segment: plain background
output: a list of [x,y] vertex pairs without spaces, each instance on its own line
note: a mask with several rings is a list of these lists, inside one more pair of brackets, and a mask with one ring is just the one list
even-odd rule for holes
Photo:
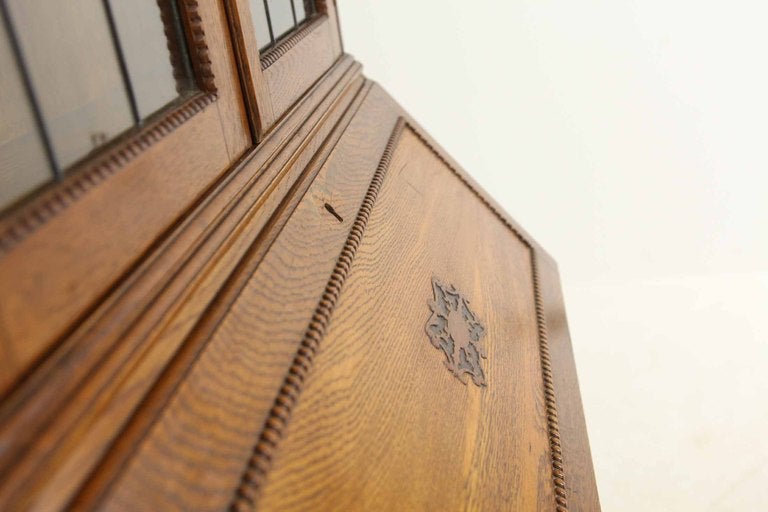
[[723,2],[658,0],[373,1],[346,0],[339,5],[345,49],[364,63],[366,75],[382,84],[559,262],[601,501],[605,511],[768,510],[768,342],[768,193],[765,186],[768,167],[768,5],[764,0]]

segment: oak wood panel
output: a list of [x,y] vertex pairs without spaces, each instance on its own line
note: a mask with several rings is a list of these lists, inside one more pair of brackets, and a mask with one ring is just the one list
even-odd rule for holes
[[[106,509],[122,509],[137,506],[145,508],[214,510],[226,508],[232,498],[261,426],[337,257],[396,117],[396,111],[381,89],[373,88],[303,199],[252,275],[249,266],[238,279],[246,281],[243,288],[229,291],[234,297],[220,299],[226,306],[207,320],[215,329],[198,358],[189,362],[188,374],[166,405],[156,405],[161,415],[146,434],[136,432],[134,441],[116,446],[117,452],[133,455],[125,464],[120,457],[108,459],[94,475],[98,477],[112,470],[119,472],[111,488],[102,489],[111,482],[94,480],[78,503],[85,504],[97,501]],[[344,220],[340,222],[324,208],[329,203]],[[134,437],[130,429],[122,439]]]
[[[305,387],[276,453],[259,505],[259,510],[554,510],[551,473],[529,248],[511,233],[410,129],[405,129],[369,218],[365,233]],[[424,329],[430,314],[433,276],[452,284],[471,301],[471,307],[486,328],[484,342],[488,357],[484,361],[487,388],[461,382],[444,367],[445,356],[431,345]]]
[[[356,63],[342,53],[335,2],[319,2],[319,17],[262,55],[257,52],[244,0],[184,0],[199,16],[185,19],[199,76],[218,94],[198,97],[198,108],[175,120],[114,174],[77,172],[13,213],[24,222],[0,222],[0,283],[9,298],[0,308],[0,509],[218,510],[395,509],[472,509],[600,510],[555,262],[381,89],[364,80]],[[485,329],[482,385],[460,382],[445,368],[445,354],[431,345],[425,329],[436,275],[466,296]],[[18,245],[5,246],[3,227],[23,226]],[[76,190],[66,204],[40,201],[58,190]],[[231,169],[226,169],[256,138],[261,143]]]
[[[518,223],[460,164],[451,155],[445,148],[424,129],[417,120],[398,104],[400,110],[408,125],[412,126],[426,143],[435,150],[451,169],[471,190],[475,191],[478,197],[483,202],[515,232],[532,247],[539,258],[543,258],[555,262],[552,257],[523,226]],[[397,103],[396,97],[391,100]]]
[[216,97],[199,95],[128,140],[116,142],[113,150],[95,161],[86,162],[65,180],[4,217],[0,222],[0,284],[7,298],[0,305],[0,396],[6,393],[33,364],[54,345],[143,254],[206,190],[251,143],[229,38],[227,21],[221,6],[211,0],[187,3],[191,15],[184,20],[195,41],[192,51],[204,53],[205,64],[199,64],[203,78],[210,87],[215,76]]
[[555,393],[557,398],[560,432],[565,471],[565,480],[568,504],[572,511],[599,511],[600,507],[587,433],[575,364],[567,323],[564,303],[557,266],[554,261],[539,258],[540,286],[550,349]]
[[[270,217],[262,212],[274,210],[315,154],[360,87],[359,66],[345,58],[302,103],[300,108],[219,188],[161,249],[87,322],[43,366],[0,410],[1,468],[5,469],[0,487],[0,503],[14,503],[35,488],[38,500],[52,506],[68,496],[101,454],[167,362],[247,247],[256,239]],[[39,441],[31,447],[24,443],[37,434]],[[76,387],[87,374],[87,385]],[[117,350],[109,350],[118,341]],[[202,243],[201,249],[191,249]]]
[[[209,275],[217,275],[203,284],[207,278],[198,280],[198,284],[191,286],[188,278],[183,279],[190,287],[184,292],[187,298],[182,300],[176,299],[176,304],[181,306],[154,328],[151,324],[145,326],[151,330],[136,335],[146,337],[145,342],[152,341],[151,350],[143,354],[126,354],[129,358],[102,366],[97,374],[103,377],[97,378],[92,374],[87,385],[78,390],[79,398],[68,404],[66,414],[57,417],[56,424],[71,422],[69,429],[54,436],[48,431],[44,436],[38,435],[35,446],[38,456],[25,458],[14,469],[15,478],[3,479],[0,495],[0,503],[16,503],[57,508],[65,502],[93,464],[104,454],[104,450],[133,410],[134,405],[155,382],[166,361],[173,356],[173,351],[193,326],[192,337],[206,343],[210,329],[217,329],[222,315],[226,315],[231,303],[220,298],[232,293],[232,300],[241,296],[225,286],[220,292],[211,309],[200,319],[200,315],[212,296],[219,289],[221,280],[232,270],[232,263],[221,265],[217,262],[221,257],[234,263],[237,259],[236,254],[250,243],[254,243],[243,261],[248,265],[239,265],[235,273],[236,280],[245,281],[251,286],[250,273],[255,266],[259,267],[257,272],[269,272],[269,268],[260,266],[264,252],[278,250],[270,245],[274,243],[279,247],[284,239],[282,234],[275,243],[275,238],[282,228],[267,230],[274,234],[258,239],[240,237],[238,242],[219,245],[220,256],[209,262],[211,256],[199,255],[199,261],[218,267],[217,271],[205,271]],[[212,443],[220,448],[222,439],[206,439],[210,433],[205,426],[212,424],[208,415],[210,403],[203,401],[199,408],[190,412],[185,406],[178,406],[177,413],[172,414],[164,409],[170,398],[174,404],[178,396],[175,385],[186,376],[186,372],[193,364],[202,346],[192,350],[187,350],[191,344],[186,342],[182,351],[175,357],[171,366],[144,401],[139,413],[135,415],[129,427],[118,440],[99,469],[92,474],[92,479],[77,502],[78,508],[101,502],[104,507],[121,509],[136,506],[131,500],[136,498],[140,489],[150,483],[142,492],[151,508],[162,502],[162,507],[173,506],[182,509],[196,507],[195,492],[201,492],[206,496],[213,491],[212,501],[218,500],[216,507],[225,501],[224,496],[228,493],[232,499],[233,488],[243,481],[238,479],[232,466],[226,478],[221,474],[215,474],[218,478],[212,488],[198,489],[197,484],[201,474],[189,471],[189,466],[205,466],[209,461],[210,452],[204,454],[206,443]],[[236,189],[253,180],[250,176],[282,176],[280,180],[255,180],[268,188],[256,187],[248,194],[240,198],[240,204],[252,212],[276,212],[277,216],[290,214],[291,206],[279,206],[277,199],[286,195],[279,190],[283,187],[294,189],[297,178],[299,182],[311,182],[311,177],[299,178],[296,172],[310,165],[309,156],[315,153],[319,142],[308,142],[317,139],[310,134],[328,133],[316,130],[317,124],[305,123],[305,128],[296,128],[307,115],[323,118],[328,117],[327,113],[334,110],[333,104],[345,105],[344,101],[328,98],[316,106],[316,113],[311,114],[311,105],[299,105],[285,122],[278,127],[259,150],[253,154],[249,165],[242,165],[243,171],[233,174],[229,185]],[[563,431],[563,450],[566,468],[566,483],[569,499],[573,502],[572,510],[599,510],[589,458],[588,447],[579,402],[565,406],[560,414]],[[316,210],[312,213],[323,219],[336,218],[330,211],[325,209],[326,204],[332,205],[332,210],[348,225],[355,212],[349,205],[340,207],[334,198],[343,197],[336,194],[337,187],[324,184],[327,175],[325,168],[312,185],[312,191],[322,190],[326,194],[322,206],[316,196],[307,195],[314,198]],[[508,234],[520,231],[513,221],[479,190],[460,168],[438,149],[436,150],[442,163],[449,166],[455,177],[474,195],[474,199],[482,204],[511,230]],[[223,207],[226,212],[227,194],[219,192],[213,196],[220,202],[212,201],[207,207],[208,216],[202,214],[193,222],[179,227],[181,238],[194,238],[198,228],[203,232],[210,231]],[[374,91],[357,118],[371,117],[380,121],[404,113],[377,87]],[[568,387],[576,384],[571,353],[561,351],[560,344],[555,343],[552,351],[554,372],[558,389],[564,381]],[[563,323],[558,316],[562,308],[561,298],[545,286],[541,294],[547,319],[553,313],[558,334],[552,336],[553,341],[562,335]],[[300,337],[301,326],[306,324],[314,300],[304,301],[295,316],[280,318],[281,322],[295,324],[293,334]],[[157,414],[161,414],[161,421],[170,425],[171,433],[163,432],[152,438],[166,441],[147,448],[148,443],[142,441],[145,431],[154,432],[153,419]],[[275,271],[275,282],[263,281],[258,284],[263,287],[260,297],[242,307],[245,312],[264,301],[281,299],[267,298],[269,292],[276,288],[281,276]],[[354,160],[347,160],[339,150],[344,147],[341,143],[333,152],[329,165],[338,166],[336,171],[337,180],[344,180],[344,165],[356,166]],[[181,428],[184,432],[182,439],[188,437],[194,440],[185,448],[168,448],[179,440],[176,421],[179,410],[188,416]],[[552,262],[545,254],[539,254],[537,248],[521,233],[519,238],[535,250],[541,263],[542,282],[547,283],[549,268]],[[341,66],[333,76],[346,77],[346,86],[338,85],[343,90],[354,90],[356,72],[353,68]],[[11,441],[19,438],[23,424],[17,424],[11,429],[0,430],[0,443]],[[138,445],[146,449],[138,459],[142,461],[137,470],[135,457],[126,476],[123,472],[123,464]],[[116,312],[107,310],[103,324],[100,328],[97,323],[86,323],[83,327],[90,331],[110,328],[116,323],[110,315]],[[354,137],[365,139],[365,129],[358,126],[360,120],[356,118],[345,138]],[[5,418],[2,426],[7,427],[10,419],[15,419],[13,402],[9,409],[7,401],[0,412],[0,419]],[[133,291],[135,297],[124,305],[125,309],[145,302],[148,298],[139,288]],[[258,225],[265,226],[273,221],[242,222],[236,231],[243,233]],[[155,465],[158,460],[162,464],[168,462],[165,457],[174,457],[171,463],[175,470],[166,472],[156,470]],[[34,486],[21,486],[25,480],[18,480],[19,471],[28,478],[34,472],[38,472]],[[313,233],[322,230],[321,226],[309,223],[300,227],[311,231],[316,240],[322,240],[324,236]],[[262,402],[255,415],[263,414],[262,408],[268,408],[269,392],[262,392],[259,398]],[[286,243],[296,246],[312,242],[313,237],[299,236]],[[386,122],[377,125],[375,138],[381,142],[386,135]],[[46,407],[45,401],[39,404],[33,402],[29,405],[32,413],[44,417],[40,411]],[[235,330],[244,329],[237,336],[245,337],[251,325],[240,325],[237,320],[231,320]],[[70,359],[69,367],[56,367],[63,372],[70,372],[79,366],[80,359]],[[197,382],[198,386],[209,388],[211,375],[203,373]],[[152,309],[163,310],[174,303],[163,299],[153,304]],[[237,450],[241,458],[249,456],[248,445],[240,438],[241,445]],[[273,374],[265,378],[278,387],[280,374],[272,367]],[[283,254],[283,259],[273,264],[273,270],[281,267],[285,268],[287,261],[294,262],[294,258],[285,259]],[[416,126],[419,139],[432,147],[432,141]],[[51,388],[51,382],[39,381],[36,385],[55,393],[58,388]],[[287,193],[291,198],[287,204],[293,204],[301,198],[302,192]],[[35,395],[14,395],[16,406]],[[204,468],[203,483],[210,476],[209,471],[218,472],[218,468]],[[245,200],[246,197],[257,198],[267,190],[271,192],[263,196],[270,200]],[[558,402],[569,400],[573,393],[567,392],[565,399],[558,393]],[[152,270],[159,260],[149,260],[146,267]],[[71,416],[78,410],[87,413],[75,420]],[[371,105],[378,102],[380,111],[373,114]],[[301,293],[295,284],[292,300]],[[2,465],[5,477],[10,466],[7,462]],[[538,480],[542,486],[548,481],[546,475]],[[173,486],[178,486],[178,496],[170,491]],[[13,457],[13,451],[3,450],[3,454]],[[146,488],[154,488],[157,494],[147,493]],[[562,375],[558,373],[558,365],[566,369]],[[306,257],[310,261],[316,254],[310,252]],[[83,399],[83,393],[92,395],[92,399]],[[125,291],[115,290],[118,299]],[[549,459],[545,456],[539,461],[548,464]],[[269,320],[267,315],[259,317],[263,322]],[[222,348],[224,358],[232,357]],[[282,357],[290,359],[287,348]],[[551,469],[547,468],[549,481],[552,479]],[[574,471],[578,476],[571,481],[570,476]],[[48,417],[53,418],[55,411],[48,411]],[[260,435],[256,426],[256,434],[250,433],[251,437]],[[298,153],[288,147],[301,148]],[[145,329],[139,321],[136,328]],[[287,173],[279,169],[295,169]],[[283,452],[279,450],[276,454],[278,459]],[[98,338],[92,338],[89,344],[96,342]],[[62,396],[61,401],[68,401],[67,396]],[[116,475],[115,487],[110,487]],[[206,290],[199,298],[196,293]],[[113,375],[116,368],[121,376]],[[290,303],[283,301],[285,307],[290,307]],[[16,494],[2,494],[10,490]],[[111,383],[110,376],[118,377]],[[124,486],[128,486],[129,490],[123,493]],[[292,493],[291,499],[295,505],[295,497]],[[249,167],[254,170],[244,173]],[[239,398],[240,394],[235,392],[234,396]],[[231,401],[232,395],[224,399]],[[256,418],[255,423],[264,422]],[[192,495],[186,497],[192,488]],[[280,160],[287,164],[277,164]],[[234,451],[229,454],[235,458]],[[188,435],[187,428],[193,433]],[[225,189],[228,183],[222,183]],[[275,482],[271,472],[269,476]],[[232,235],[225,235],[225,240]],[[202,504],[209,503],[203,499]]]
[[[303,29],[302,37],[277,59],[262,71],[263,76],[270,99],[274,119],[264,119],[262,124],[269,126],[289,109],[307,88],[326,70],[341,53],[341,48],[335,14],[335,7],[330,3],[325,12]],[[280,52],[282,47],[279,43],[271,52]]]

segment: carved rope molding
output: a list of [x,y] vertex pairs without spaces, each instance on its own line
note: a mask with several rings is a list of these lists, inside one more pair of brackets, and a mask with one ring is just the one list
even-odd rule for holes
[[531,259],[534,284],[534,292],[541,367],[544,384],[544,389],[547,417],[547,422],[551,454],[551,461],[556,504],[556,512],[567,512],[567,495],[565,485],[564,465],[559,430],[559,426],[550,355],[546,322],[541,289],[537,258],[532,251]]
[[106,152],[93,164],[76,172],[60,183],[54,183],[51,189],[42,192],[6,222],[0,223],[0,256],[8,252],[46,223],[122,168],[150,147],[174,131],[196,114],[200,112],[218,98],[202,20],[198,10],[199,4],[197,0],[185,0],[181,12],[184,26],[188,32],[189,53],[202,94],[198,94],[164,114],[161,118]]
[[331,317],[359,246],[363,237],[367,223],[398,143],[405,128],[409,128],[418,138],[530,251],[533,277],[534,296],[540,357],[547,415],[547,423],[556,507],[556,512],[568,512],[563,460],[546,322],[536,254],[532,244],[487,200],[483,194],[456,169],[442,155],[418,130],[403,118],[399,117],[379,162],[352,228],[321,298],[266,420],[258,440],[244,470],[230,506],[231,512],[251,512],[255,510],[258,497],[265,481],[280,440],[291,417],[293,407],[297,402],[320,345],[327,331]]

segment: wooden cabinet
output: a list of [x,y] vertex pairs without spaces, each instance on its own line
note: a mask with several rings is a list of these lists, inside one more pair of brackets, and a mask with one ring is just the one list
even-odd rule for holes
[[63,176],[8,207],[0,220],[0,397],[0,508],[7,510],[599,510],[556,264],[379,86],[362,76],[360,65],[342,51],[334,2],[293,5],[294,27],[278,37],[265,25],[261,2],[241,0],[185,0],[178,3],[198,90],[65,172]]

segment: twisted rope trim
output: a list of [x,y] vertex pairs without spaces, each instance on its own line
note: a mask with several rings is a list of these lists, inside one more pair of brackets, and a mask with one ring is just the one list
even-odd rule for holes
[[567,495],[565,485],[565,478],[558,418],[547,332],[546,321],[541,290],[537,257],[532,252],[531,259],[533,274],[535,306],[538,331],[541,367],[544,384],[544,389],[551,458],[556,506],[556,512],[568,512]]

